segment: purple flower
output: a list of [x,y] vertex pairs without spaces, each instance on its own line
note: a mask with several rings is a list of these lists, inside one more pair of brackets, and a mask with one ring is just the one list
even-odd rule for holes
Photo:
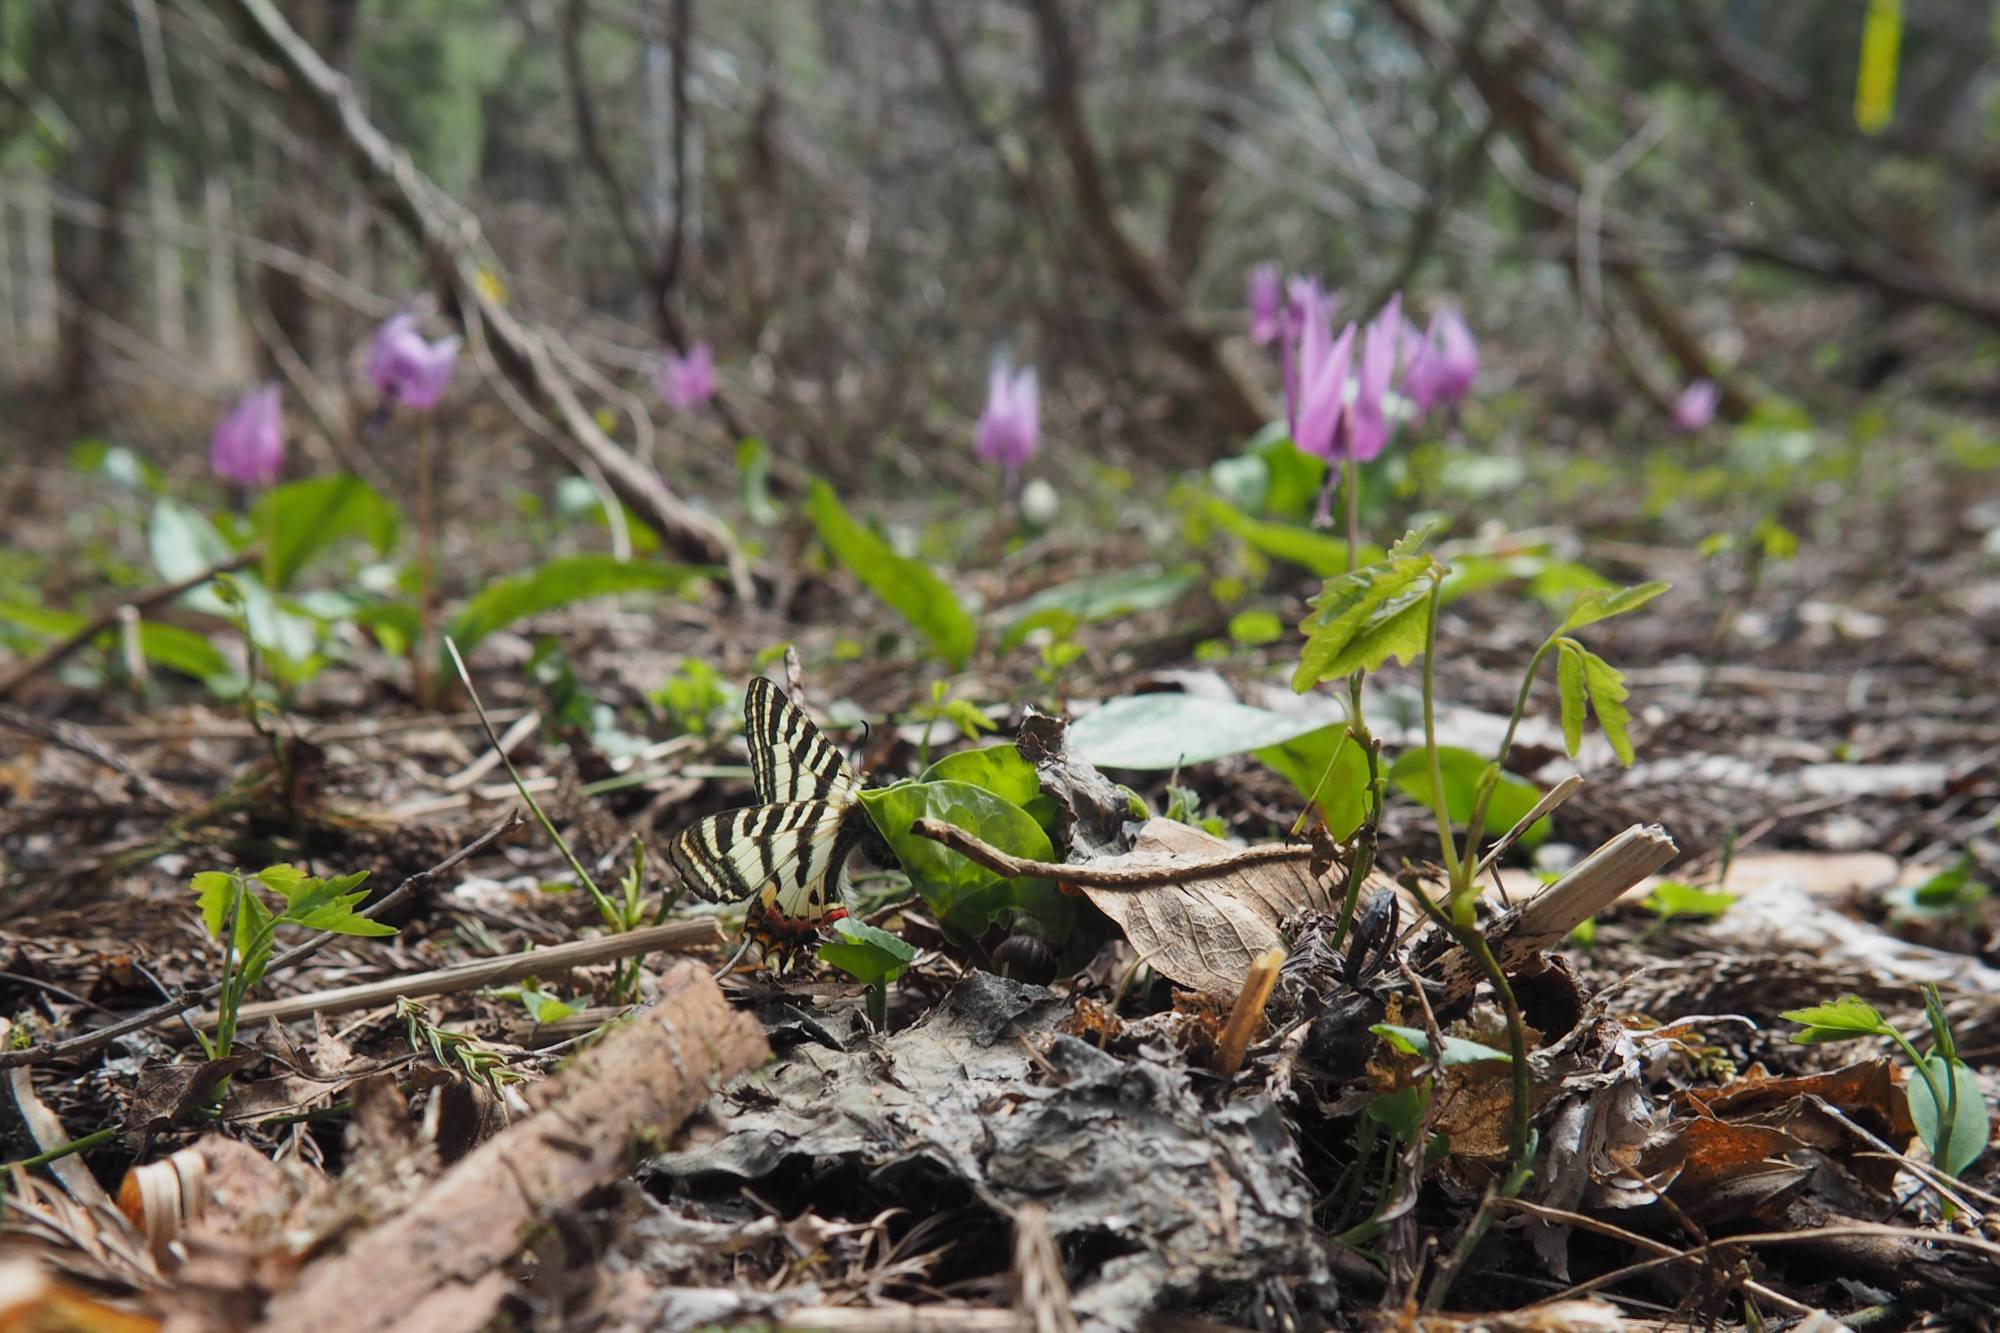
[[405,312],[393,316],[380,327],[373,342],[367,365],[367,375],[384,400],[421,412],[435,407],[445,392],[461,343],[455,335],[430,343],[417,331],[415,315]]
[[227,481],[249,487],[267,487],[275,482],[283,466],[284,444],[280,389],[272,382],[246,393],[212,430],[210,466],[216,475]]
[[1283,324],[1284,286],[1282,271],[1278,264],[1268,262],[1255,265],[1247,273],[1247,303],[1249,315],[1249,338],[1256,344],[1265,345],[1279,338]]
[[700,342],[691,346],[683,356],[670,351],[664,353],[655,374],[655,386],[664,401],[676,410],[689,410],[703,405],[713,398],[717,390],[717,380],[711,348],[706,342]]
[[1010,376],[1005,362],[995,361],[990,374],[987,400],[976,429],[975,450],[982,459],[999,463],[1008,474],[1016,472],[1034,453],[1038,444],[1039,402],[1037,371],[1031,366]]
[[1714,382],[1704,378],[1691,382],[1675,400],[1672,410],[1672,418],[1675,428],[1682,433],[1694,433],[1708,425],[1713,419],[1720,400],[1720,390]]
[[1413,403],[1416,419],[1421,420],[1433,406],[1453,406],[1468,393],[1480,369],[1478,350],[1469,328],[1455,311],[1447,309],[1434,314],[1428,329],[1422,335],[1406,323],[1403,338],[1405,365],[1402,393]]
[[1356,390],[1347,406],[1334,442],[1335,457],[1351,457],[1358,462],[1370,462],[1381,454],[1392,432],[1385,405],[1392,385],[1403,328],[1400,293],[1396,293],[1366,328]]
[[1355,331],[1350,323],[1336,339],[1332,334],[1329,304],[1316,283],[1297,291],[1295,346],[1287,344],[1287,423],[1294,443],[1301,451],[1332,460],[1339,424],[1344,411]]

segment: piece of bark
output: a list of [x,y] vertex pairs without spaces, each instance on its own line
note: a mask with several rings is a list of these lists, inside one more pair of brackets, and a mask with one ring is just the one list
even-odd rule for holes
[[341,1254],[315,1262],[299,1283],[270,1302],[259,1328],[272,1333],[341,1333],[358,1328],[434,1333],[483,1328],[511,1286],[504,1266],[545,1217],[626,1173],[635,1151],[663,1142],[725,1081],[769,1058],[762,1029],[752,1018],[731,1009],[704,967],[685,961],[662,979],[661,998],[553,1078],[528,1092],[536,1113],[482,1145],[435,1182],[410,1208],[359,1237]]

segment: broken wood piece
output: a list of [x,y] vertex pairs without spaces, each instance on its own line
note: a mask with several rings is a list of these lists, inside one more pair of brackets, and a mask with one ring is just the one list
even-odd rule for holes
[[[239,1030],[271,1020],[285,1022],[317,1014],[342,1013],[391,1003],[399,997],[419,998],[457,993],[658,951],[681,950],[724,941],[724,935],[716,918],[706,917],[533,949],[415,974],[245,1005],[238,1011]],[[211,1010],[196,1017],[194,1023],[205,1030],[214,1028],[218,1015]]]
[[528,1091],[534,1113],[481,1145],[427,1188],[408,1209],[362,1234],[340,1254],[314,1263],[299,1283],[270,1301],[259,1328],[271,1333],[344,1333],[351,1329],[470,1333],[489,1325],[512,1283],[505,1265],[536,1232],[591,1192],[626,1174],[635,1155],[663,1144],[721,1083],[762,1063],[770,1054],[757,1021],[731,1008],[703,966],[684,960],[662,979],[660,1000],[611,1032],[554,1077]]
[[[1538,967],[1538,956],[1560,945],[1577,925],[1612,904],[1629,889],[1673,859],[1679,849],[1659,824],[1633,825],[1598,848],[1534,898],[1488,925],[1483,931],[1503,972],[1510,974]],[[1468,997],[1483,978],[1474,960],[1455,946],[1435,958],[1426,969],[1444,980],[1443,1005]]]
[[1217,1046],[1214,1067],[1217,1073],[1231,1077],[1240,1069],[1248,1046],[1260,1023],[1271,993],[1287,955],[1285,948],[1275,946],[1259,957],[1253,965],[1232,1009]]

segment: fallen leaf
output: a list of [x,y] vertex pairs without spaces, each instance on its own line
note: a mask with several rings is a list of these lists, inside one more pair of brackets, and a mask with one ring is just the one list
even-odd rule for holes
[[1121,928],[1146,963],[1178,984],[1215,995],[1232,997],[1240,990],[1256,957],[1282,944],[1278,927],[1287,915],[1301,908],[1335,912],[1343,873],[1338,866],[1316,881],[1305,860],[1253,863],[1204,875],[1197,868],[1203,863],[1237,855],[1241,850],[1198,829],[1157,817],[1141,827],[1131,853],[1086,862],[1092,870],[1154,871],[1177,878],[1133,887],[1079,886],[1092,902]]

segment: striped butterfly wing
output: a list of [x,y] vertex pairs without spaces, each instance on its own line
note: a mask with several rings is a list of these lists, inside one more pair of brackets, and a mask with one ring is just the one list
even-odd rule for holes
[[759,676],[751,681],[745,695],[745,720],[755,796],[760,803],[774,804],[821,800],[847,805],[855,800],[862,786],[837,749],[795,703],[770,679]]
[[716,899],[749,900],[745,931],[767,949],[789,949],[810,938],[823,923],[847,914],[837,895],[840,869],[856,840],[849,817],[853,801],[803,800],[738,808],[701,820],[680,833],[669,846],[669,858],[686,882]]

